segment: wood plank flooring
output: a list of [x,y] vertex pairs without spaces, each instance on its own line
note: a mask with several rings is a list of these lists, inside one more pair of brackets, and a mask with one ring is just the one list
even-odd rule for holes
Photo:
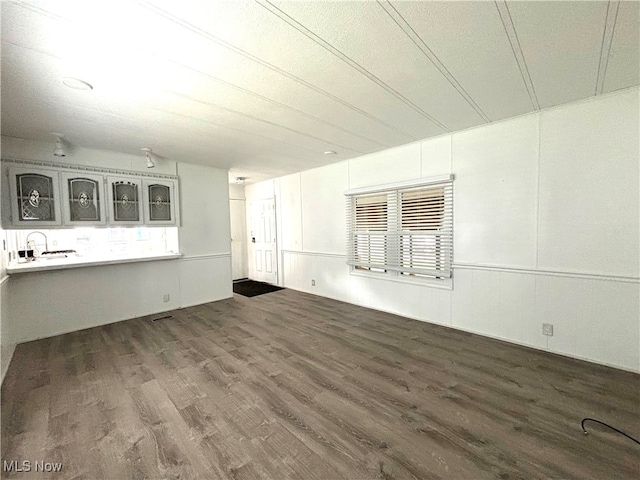
[[[638,375],[541,352],[474,335],[289,290],[251,298],[240,297],[170,312],[172,317],[157,321],[141,318],[18,345],[2,389],[2,461],[31,461],[31,473],[3,472],[1,478],[112,479],[394,479],[639,478],[640,446],[598,424],[586,424],[590,435],[584,435],[579,424],[583,417],[597,418],[640,437],[640,379]],[[34,474],[35,462],[62,462],[62,472]]]

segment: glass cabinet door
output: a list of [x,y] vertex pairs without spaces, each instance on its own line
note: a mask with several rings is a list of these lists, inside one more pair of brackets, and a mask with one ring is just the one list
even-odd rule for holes
[[10,187],[12,198],[11,206],[12,222],[13,226],[31,226],[35,224],[45,226],[61,224],[60,207],[58,201],[59,186],[57,172],[43,169],[17,168],[9,168]]
[[176,225],[176,193],[175,182],[171,180],[158,180],[152,179],[150,180],[144,180],[143,184],[145,194],[144,205],[145,224],[166,225]]
[[140,191],[141,193],[141,184],[140,180],[129,178],[123,178],[109,177],[108,181],[109,189],[110,212],[111,216],[110,223],[115,224],[142,224],[142,219],[140,210],[141,204]]
[[103,189],[104,179],[103,175],[97,175],[85,173],[74,173],[76,174],[62,173],[63,180],[65,223],[75,225],[105,225],[106,221],[104,207],[104,193]]
[[154,184],[148,186],[149,192],[149,219],[152,221],[171,221],[171,194],[170,189],[167,185]]

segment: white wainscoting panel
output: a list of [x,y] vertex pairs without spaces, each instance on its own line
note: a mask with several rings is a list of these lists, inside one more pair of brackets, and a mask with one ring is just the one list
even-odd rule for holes
[[[284,287],[296,290],[323,296],[351,303],[355,303],[352,297],[345,255],[329,255],[304,252],[283,251]],[[315,286],[311,283],[315,279]]]
[[419,293],[421,301],[421,318],[428,322],[449,326],[451,326],[452,318],[451,314],[452,306],[452,290],[446,289],[427,287],[421,287]]
[[11,329],[12,325],[9,321],[8,312],[8,303],[9,297],[8,284],[10,277],[4,276],[0,281],[0,385],[2,384],[13,355],[16,345],[15,341],[11,339],[16,336],[12,334]]
[[472,312],[473,318],[472,322],[477,332],[489,335],[496,335],[499,331],[500,284],[500,272],[492,271],[481,271],[477,270],[472,272],[473,280],[472,300],[473,306]]
[[422,310],[422,304],[421,297],[424,287],[406,283],[402,283],[361,275],[351,275],[351,281],[352,289],[358,305],[400,315],[418,319],[424,318]]
[[[109,265],[13,275],[9,282],[9,304],[8,315],[13,337],[8,340],[17,343],[37,339],[173,309],[179,307],[180,287],[178,280],[178,260],[165,260],[155,262]],[[170,296],[170,302],[164,302],[163,297],[167,292]]]
[[539,278],[536,302],[538,308],[546,313],[545,321],[554,325],[554,335],[548,338],[550,350],[555,352],[634,370],[640,371],[639,289],[637,284],[589,279],[551,276]]
[[473,305],[473,270],[454,268],[453,277],[452,304],[451,310],[452,312],[451,325],[456,328],[471,331],[477,331],[474,324]]
[[540,348],[546,348],[546,341],[540,337],[541,327],[536,321],[534,312],[535,300],[535,275],[509,272],[500,272],[499,296],[499,309],[497,313],[498,323],[496,327],[496,335],[497,337]]
[[[578,358],[640,372],[640,331],[638,318],[640,318],[640,291],[637,283],[610,280],[598,278],[585,278],[538,273],[517,273],[506,271],[457,267],[454,271],[454,289],[452,293],[452,326],[462,329]],[[554,335],[550,337],[542,335],[542,323],[551,323],[554,328]]]
[[220,254],[218,255],[207,255],[196,257],[187,257],[179,259],[180,303],[181,308],[219,300],[232,297],[233,293],[232,288],[231,254]]
[[531,334],[532,309],[534,296],[534,282],[527,275],[493,270],[482,270],[462,268],[456,268],[453,296],[453,326],[458,328],[541,348],[546,348],[546,340],[542,337],[540,328],[537,337]]

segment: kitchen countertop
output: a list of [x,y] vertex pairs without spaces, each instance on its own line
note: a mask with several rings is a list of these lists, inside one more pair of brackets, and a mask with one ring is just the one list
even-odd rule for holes
[[74,268],[127,263],[175,259],[182,256],[178,253],[168,253],[164,254],[160,254],[137,256],[119,256],[115,255],[107,256],[89,256],[85,257],[73,255],[62,258],[37,258],[36,260],[23,263],[12,263],[7,267],[6,272],[8,275],[14,274],[38,272]]

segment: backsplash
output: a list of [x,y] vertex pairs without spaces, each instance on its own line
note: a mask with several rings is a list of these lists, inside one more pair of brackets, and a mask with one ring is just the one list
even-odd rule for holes
[[9,262],[18,261],[17,251],[29,248],[34,249],[36,258],[45,251],[75,250],[78,255],[84,257],[127,256],[141,256],[179,252],[177,227],[92,228],[50,229],[18,230],[5,230],[9,255]]

